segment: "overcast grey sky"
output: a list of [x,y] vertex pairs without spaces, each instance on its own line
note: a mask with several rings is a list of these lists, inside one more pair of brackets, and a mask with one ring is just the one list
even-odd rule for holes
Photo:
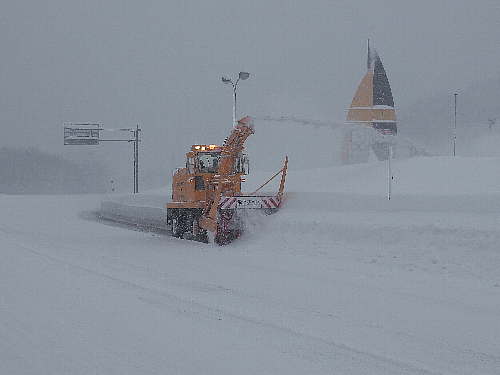
[[[497,0],[487,1],[450,0],[441,1],[419,0],[338,1],[334,0],[287,1],[195,0],[142,1],[26,0],[0,0],[0,120],[2,128],[1,146],[12,145],[39,148],[53,153],[70,152],[62,144],[62,126],[64,122],[87,121],[97,122],[106,128],[140,125],[143,129],[141,151],[144,165],[160,164],[173,154],[182,153],[194,142],[217,142],[229,134],[232,118],[232,88],[221,83],[221,75],[228,74],[235,78],[240,70],[247,69],[252,75],[238,85],[238,116],[294,116],[319,120],[344,121],[353,95],[366,69],[366,42],[368,37],[382,59],[392,88],[397,111],[421,98],[440,92],[456,92],[475,82],[500,77],[500,7]],[[101,145],[98,152],[108,159],[115,157],[115,146]]]

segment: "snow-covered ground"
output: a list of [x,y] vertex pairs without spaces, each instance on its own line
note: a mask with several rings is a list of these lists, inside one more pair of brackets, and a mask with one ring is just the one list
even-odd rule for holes
[[[286,183],[287,199],[278,214],[251,218],[245,236],[225,247],[171,238],[166,234],[135,230],[95,220],[95,213],[100,207],[102,196],[0,196],[0,374],[447,374],[499,374],[500,364],[500,158],[423,157],[393,161],[393,197],[387,202],[387,162],[315,170],[289,171]],[[132,197],[109,197],[105,199],[140,206],[161,206],[170,193],[168,189]],[[270,175],[255,172],[248,177],[248,192]]]

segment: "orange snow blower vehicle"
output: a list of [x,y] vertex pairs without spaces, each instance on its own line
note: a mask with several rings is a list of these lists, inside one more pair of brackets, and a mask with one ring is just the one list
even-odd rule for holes
[[[253,193],[246,195],[241,192],[241,184],[248,168],[248,159],[244,151],[243,145],[248,136],[254,133],[252,117],[246,117],[238,121],[237,125],[222,146],[208,145],[193,145],[187,154],[186,167],[178,170],[173,174],[172,193],[172,202],[167,204],[167,223],[172,226],[172,233],[174,237],[193,239],[204,242],[214,242],[220,245],[228,244],[241,235],[244,229],[244,215],[250,210],[260,210],[267,214],[276,212],[282,203],[283,194],[288,158],[286,158],[284,167]],[[255,195],[258,191],[281,173],[281,179],[279,190],[276,195]]]

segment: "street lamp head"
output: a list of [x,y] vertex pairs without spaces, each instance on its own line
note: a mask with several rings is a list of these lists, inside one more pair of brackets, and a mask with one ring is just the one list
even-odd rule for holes
[[239,72],[238,81],[237,79],[234,83],[228,75],[226,75],[222,76],[222,82],[226,84],[231,83],[231,84],[233,88],[233,96],[234,100],[233,107],[233,128],[236,128],[237,125],[236,120],[236,88],[239,81],[240,80],[246,80],[249,76],[249,72],[245,70]]
[[241,71],[239,74],[239,79],[244,80],[246,80],[249,76],[250,75],[248,71]]

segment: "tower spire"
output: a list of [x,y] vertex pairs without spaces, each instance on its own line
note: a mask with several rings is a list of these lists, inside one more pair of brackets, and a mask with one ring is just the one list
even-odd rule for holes
[[369,40],[368,38],[368,42],[367,51],[368,49],[367,58],[367,69],[370,69],[371,63],[370,46]]

